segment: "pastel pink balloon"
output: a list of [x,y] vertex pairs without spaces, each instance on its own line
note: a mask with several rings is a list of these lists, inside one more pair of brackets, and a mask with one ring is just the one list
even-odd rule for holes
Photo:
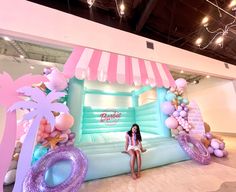
[[59,134],[60,136],[60,131],[55,130],[49,135],[52,137],[54,137]]
[[182,89],[185,88],[187,85],[187,81],[186,80],[182,78],[179,78],[175,80],[175,83],[178,89],[180,88],[180,91],[182,87]]
[[44,131],[45,127],[45,126],[41,124],[39,128],[39,131]]
[[49,137],[49,134],[47,133],[43,133],[42,136],[42,138],[46,138]]
[[171,92],[175,92],[176,88],[175,87],[171,87],[170,90]]
[[64,138],[63,139],[60,143],[64,143],[68,141],[69,137],[68,134],[62,134],[61,133],[60,138]]
[[62,133],[69,134],[71,133],[71,130],[69,129],[62,131]]
[[56,119],[55,127],[59,130],[64,131],[62,130],[66,130],[72,127],[74,123],[74,119],[72,115],[68,114],[60,114]]
[[47,124],[47,120],[43,118],[42,120],[41,118],[40,124],[44,125]]
[[168,128],[173,129],[177,128],[178,126],[178,121],[173,117],[169,117],[165,120],[165,124]]
[[48,81],[49,79],[49,82],[45,82],[46,87],[51,90],[60,91],[64,90],[67,86],[67,80],[62,72],[61,73],[58,69],[54,68],[52,72],[48,76],[47,74]]
[[51,127],[50,124],[46,124],[48,125],[45,125],[44,130],[46,133],[51,133],[52,129],[51,131]]
[[41,138],[38,134],[36,141],[39,142],[41,141]]

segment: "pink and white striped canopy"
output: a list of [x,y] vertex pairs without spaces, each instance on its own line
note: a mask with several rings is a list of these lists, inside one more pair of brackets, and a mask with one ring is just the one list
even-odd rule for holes
[[122,55],[95,49],[87,48],[81,46],[77,46],[73,51],[64,66],[64,74],[70,78],[74,76],[79,79],[96,80],[103,82],[107,81],[111,83],[116,83],[132,85],[148,85],[160,87],[167,87],[175,86],[175,82],[166,65],[152,61],[149,61],[138,58]]

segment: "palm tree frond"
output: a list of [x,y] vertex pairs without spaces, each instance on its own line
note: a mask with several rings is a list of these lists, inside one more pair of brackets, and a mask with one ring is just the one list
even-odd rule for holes
[[61,97],[63,97],[67,94],[63,92],[55,92],[54,90],[50,92],[47,96],[47,100],[50,102],[52,102],[60,98]]
[[52,103],[50,107],[51,110],[55,112],[61,112],[68,113],[69,111],[68,107],[66,105],[59,103]]
[[32,109],[37,107],[37,104],[35,102],[29,101],[20,101],[18,102],[17,102],[11,106],[8,110],[12,112],[13,111],[21,108],[26,109]]
[[24,95],[32,97],[31,98],[31,99],[39,103],[42,98],[45,98],[45,93],[41,91],[41,90],[37,88],[27,87],[23,87],[17,90],[17,91],[24,94]]

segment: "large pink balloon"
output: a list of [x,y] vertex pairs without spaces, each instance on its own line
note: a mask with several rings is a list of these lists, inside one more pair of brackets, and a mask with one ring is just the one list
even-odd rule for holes
[[184,89],[187,85],[187,81],[186,80],[182,78],[177,78],[179,79],[175,80],[175,83],[178,89],[180,88]]
[[177,128],[178,126],[178,121],[173,117],[169,117],[165,120],[165,124],[168,128],[173,129]]
[[163,113],[167,115],[171,115],[175,110],[175,107],[170,103],[172,102],[167,101],[165,103],[164,101],[161,105],[161,109]]
[[55,127],[59,130],[64,131],[62,130],[66,130],[72,127],[74,122],[74,119],[72,115],[68,114],[60,114],[56,119]]
[[45,83],[46,87],[51,90],[60,91],[64,90],[67,86],[67,80],[62,72],[61,72],[57,69],[55,67],[51,73],[47,75],[47,77],[49,81]]

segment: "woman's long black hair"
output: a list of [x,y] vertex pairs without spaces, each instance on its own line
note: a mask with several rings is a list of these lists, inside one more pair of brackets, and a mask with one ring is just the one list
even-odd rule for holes
[[132,129],[135,125],[137,127],[136,134],[136,138],[138,141],[142,141],[142,139],[139,126],[138,124],[134,124],[130,127],[132,128],[126,133],[131,137],[132,137]]

